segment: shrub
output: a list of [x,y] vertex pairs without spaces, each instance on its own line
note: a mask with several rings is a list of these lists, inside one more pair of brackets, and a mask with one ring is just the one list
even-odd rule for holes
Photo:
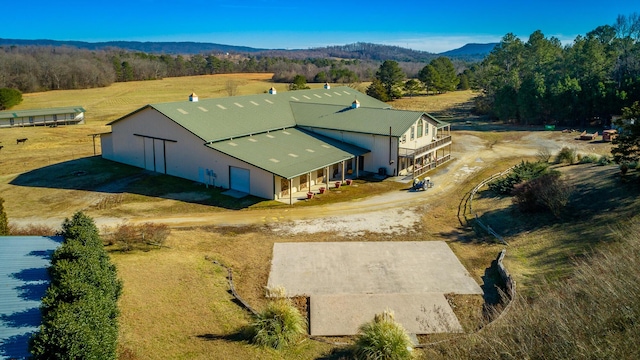
[[548,163],[551,158],[551,154],[548,148],[543,148],[538,151],[536,156],[538,160],[538,162],[544,163]]
[[0,110],[10,109],[12,107],[21,103],[23,99],[22,98],[22,94],[19,90],[11,88],[0,88]]
[[520,164],[516,165],[510,173],[504,177],[496,180],[488,184],[490,190],[502,195],[510,194],[514,188],[515,185],[527,180],[530,180],[548,172],[549,163],[539,162],[534,162],[522,161]]
[[577,158],[577,154],[575,149],[567,147],[563,147],[557,155],[556,158],[556,163],[559,164],[565,163],[570,164],[570,165],[575,163]]
[[582,164],[591,163],[597,163],[599,160],[598,156],[593,154],[583,155],[578,154],[578,163]]
[[[130,251],[141,245],[153,245],[162,246],[171,232],[170,228],[165,224],[157,224],[148,222],[138,225],[124,223],[117,225],[113,232],[107,237],[107,244],[112,245],[117,243],[122,251]],[[106,227],[105,232],[110,231]]]
[[141,243],[142,239],[136,226],[127,223],[123,223],[115,227],[115,231],[111,234],[112,242],[119,244],[122,251],[131,251],[136,243]]
[[522,212],[533,212],[547,209],[551,211],[554,216],[559,217],[562,210],[568,202],[572,189],[567,183],[561,180],[558,173],[550,173],[516,186],[513,192],[513,201]]
[[143,242],[148,244],[161,246],[165,242],[171,231],[168,225],[164,224],[157,224],[148,222],[141,225],[139,227],[142,239]]
[[10,234],[7,216],[5,211],[4,208],[4,199],[0,197],[0,236],[6,235]]
[[602,166],[610,164],[612,161],[610,157],[606,155],[602,155],[598,160],[597,163]]
[[55,229],[47,225],[39,224],[27,224],[23,226],[16,225],[13,223],[9,223],[9,233],[12,235],[35,236],[54,236],[59,232]]
[[306,332],[306,321],[288,298],[284,297],[280,297],[269,302],[264,310],[257,314],[249,328],[249,335],[253,343],[258,345],[275,349],[281,349],[298,341]]
[[413,357],[411,340],[403,327],[394,320],[393,312],[386,311],[381,314],[376,314],[372,321],[361,326],[354,347],[354,358],[359,359],[391,359],[395,360],[410,359]]

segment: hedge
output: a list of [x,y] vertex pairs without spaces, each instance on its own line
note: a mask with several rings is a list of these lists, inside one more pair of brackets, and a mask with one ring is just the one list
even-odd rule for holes
[[42,317],[42,324],[30,341],[30,351],[34,359],[117,359],[118,314],[117,301],[121,293],[122,285],[117,276],[116,270],[103,247],[98,231],[92,219],[79,211],[70,219],[64,219],[62,235],[65,241],[53,254],[49,271],[51,283],[42,301],[41,309]]

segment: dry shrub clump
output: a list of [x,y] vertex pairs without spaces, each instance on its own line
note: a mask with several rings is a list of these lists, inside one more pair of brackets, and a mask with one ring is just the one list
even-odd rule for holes
[[563,147],[559,152],[556,157],[556,161],[554,161],[558,164],[566,163],[570,165],[576,163],[577,157],[577,153],[576,149],[567,147]]
[[400,324],[395,321],[393,312],[389,311],[384,311],[383,313],[375,315],[373,321],[363,324],[360,328],[353,350],[354,358],[363,360],[372,359],[392,359],[396,360],[409,359],[413,359],[413,349],[411,341],[406,331]]
[[273,298],[262,311],[257,314],[247,330],[249,338],[254,344],[279,350],[294,344],[306,333],[307,326],[306,321],[289,298],[287,298],[283,290],[279,289],[272,291],[268,290],[268,296]]
[[612,246],[599,251],[578,263],[574,276],[560,283],[541,285],[535,292],[533,299],[516,298],[508,314],[479,334],[453,342],[440,344],[429,350],[434,357],[451,358],[484,359],[640,359],[640,300],[640,219],[636,218],[630,225],[618,230],[620,241]]
[[554,216],[559,217],[567,204],[573,189],[569,184],[561,179],[559,173],[548,173],[541,176],[523,183],[515,185],[513,192],[513,203],[517,205],[522,212],[532,212],[545,210],[549,210]]
[[[169,235],[171,231],[167,224],[148,223],[138,225],[123,223],[115,227],[115,229],[106,236],[107,242],[110,245],[119,245],[122,251],[130,251],[137,248],[148,248],[149,245],[161,247],[164,243]],[[109,232],[107,229],[105,232]]]
[[8,227],[10,235],[31,236],[55,236],[58,232],[57,230],[50,226],[42,224],[27,224],[22,226],[10,223]]

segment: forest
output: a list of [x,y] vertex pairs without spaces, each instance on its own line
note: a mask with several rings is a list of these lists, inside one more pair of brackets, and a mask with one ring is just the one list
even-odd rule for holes
[[502,120],[522,124],[554,124],[568,126],[609,126],[613,115],[620,115],[623,107],[628,107],[640,99],[640,15],[635,13],[629,16],[620,15],[614,24],[600,26],[583,36],[576,37],[572,44],[564,46],[556,37],[545,37],[541,31],[535,31],[525,43],[513,34],[506,34],[502,40],[482,62],[472,65],[467,72],[472,86],[483,93],[476,101],[476,110]]
[[[165,77],[254,72],[273,73],[273,81],[291,83],[299,76],[311,82],[351,83],[377,81],[381,65],[388,61],[396,61],[402,73],[393,77],[402,82],[387,90],[389,100],[403,95],[425,95],[470,87],[481,94],[476,98],[475,111],[506,122],[529,125],[552,124],[563,126],[609,126],[613,117],[640,98],[640,15],[635,13],[628,16],[620,15],[613,24],[600,26],[584,35],[577,36],[572,43],[563,45],[558,38],[545,36],[541,31],[534,31],[525,42],[509,32],[482,61],[470,62],[468,58],[450,58],[449,62],[435,55],[394,47],[361,43],[337,47],[296,51],[273,50],[256,53],[217,53],[182,55],[158,54],[112,48],[92,50],[63,46],[23,46],[9,45],[0,47],[0,88],[16,89],[24,93],[63,89],[78,89],[107,86],[115,82],[161,79]],[[455,71],[458,79],[451,79],[451,71]]]

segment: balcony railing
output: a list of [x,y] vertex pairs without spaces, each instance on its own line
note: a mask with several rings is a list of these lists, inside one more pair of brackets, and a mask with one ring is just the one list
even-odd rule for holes
[[413,172],[413,178],[416,178],[432,169],[433,169],[450,160],[451,160],[451,156],[452,155],[448,154],[436,160],[425,165],[420,168],[415,168]]
[[410,157],[416,154],[421,154],[429,151],[444,145],[451,144],[451,136],[446,136],[444,137],[424,146],[415,149],[403,148],[399,148],[399,157]]

